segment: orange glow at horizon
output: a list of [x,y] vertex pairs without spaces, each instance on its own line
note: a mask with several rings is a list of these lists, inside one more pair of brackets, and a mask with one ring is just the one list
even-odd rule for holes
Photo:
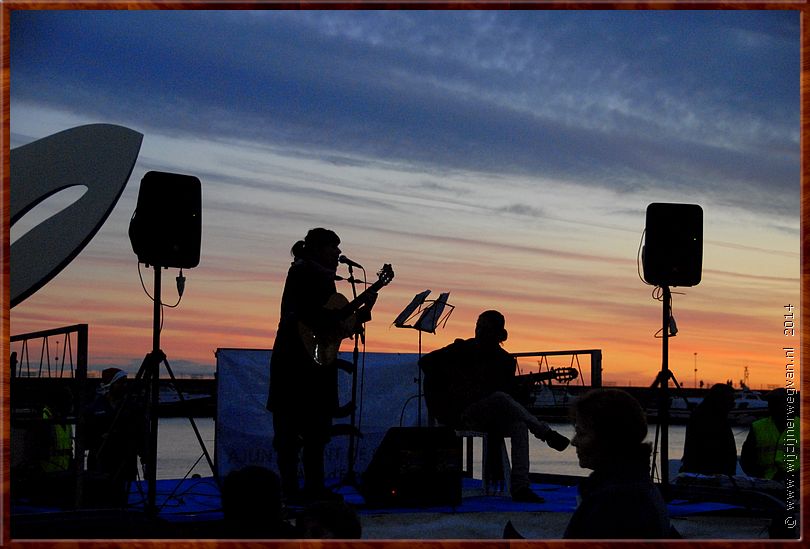
[[[431,299],[450,289],[450,303],[456,306],[445,325],[434,334],[422,333],[422,353],[428,352],[460,338],[472,337],[476,317],[484,309],[495,308],[506,314],[509,337],[504,347],[511,352],[524,352],[601,349],[603,358],[603,383],[621,385],[650,385],[661,368],[661,340],[653,335],[661,329],[661,305],[637,279],[623,291],[624,299],[606,299],[585,291],[573,298],[545,293],[540,286],[534,293],[529,290],[542,276],[513,281],[508,288],[472,289],[475,278],[487,278],[484,268],[456,273],[442,272],[447,279],[455,278],[458,291],[432,284],[420,286],[406,268],[381,292],[372,321],[367,326],[367,352],[417,353],[419,337],[415,330],[392,327],[391,322],[416,293],[432,285]],[[670,340],[669,367],[683,386],[693,387],[695,358],[697,352],[697,378],[707,386],[730,379],[737,385],[748,366],[751,387],[758,389],[780,384],[786,345],[798,348],[798,339],[787,340],[782,333],[782,304],[772,307],[758,304],[758,315],[714,311],[711,281],[705,286],[678,290],[688,295],[674,295],[674,312],[680,332]],[[244,282],[236,292],[213,291],[218,284],[187,270],[187,292],[179,309],[165,308],[161,344],[170,361],[188,361],[207,366],[207,374],[214,375],[216,348],[271,348],[278,319],[278,307],[286,262],[270,273],[264,273],[263,280]],[[64,281],[60,292],[44,289],[19,307],[25,318],[12,324],[12,334],[69,324],[58,311],[77,310],[96,319],[90,326],[90,364],[137,364],[151,348],[152,304],[139,288],[107,288],[102,295],[85,296],[73,282]],[[164,275],[164,303],[174,303],[173,276]],[[571,356],[549,358],[550,366],[571,366]],[[586,357],[579,357],[586,382],[590,381],[590,365]],[[126,299],[115,299],[117,306],[109,307],[105,293],[127,295]],[[341,350],[351,350],[351,340],[346,340]],[[740,354],[740,341],[746,342],[745,354]],[[213,278],[225,276],[214,271]],[[340,293],[350,294],[347,286]]]

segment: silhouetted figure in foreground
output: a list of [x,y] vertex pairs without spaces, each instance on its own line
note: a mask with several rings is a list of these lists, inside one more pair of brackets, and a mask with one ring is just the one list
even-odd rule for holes
[[221,537],[239,539],[290,539],[297,538],[295,528],[282,519],[282,501],[280,480],[274,471],[258,466],[247,466],[241,469],[232,471],[225,477],[222,487],[222,503],[224,518],[224,527]]
[[120,507],[127,505],[130,482],[138,476],[138,455],[143,459],[146,440],[146,418],[143,408],[128,392],[126,372],[116,368],[107,368],[102,373],[102,377],[95,400],[84,412],[86,426],[88,455],[87,469],[92,481],[86,492],[86,503],[91,506],[107,506]]
[[[753,422],[741,450],[741,468],[749,476],[784,482],[788,471],[797,473],[799,469],[798,451],[799,445],[799,423],[794,414],[788,414],[787,403],[788,396],[786,388],[779,388],[764,395],[768,402],[769,416]],[[798,397],[794,409],[798,412]]]
[[710,475],[719,474],[732,476],[736,473],[737,453],[735,440],[728,416],[734,405],[734,389],[726,384],[715,384],[709,390],[705,398],[693,411],[687,424],[682,462],[680,471]]
[[421,357],[419,364],[425,374],[425,396],[429,411],[441,423],[457,429],[472,429],[510,438],[512,463],[511,486],[512,499],[516,501],[541,503],[543,499],[531,490],[529,479],[529,432],[560,452],[568,446],[568,439],[552,430],[548,424],[539,420],[512,397],[516,392],[515,380],[516,360],[500,346],[507,338],[504,316],[496,310],[482,312],[476,323],[475,337],[467,340],[458,339],[450,345]]
[[304,539],[360,539],[362,531],[361,522],[355,510],[343,501],[322,501],[312,503],[306,506],[296,519],[296,530],[299,538]]
[[615,389],[591,390],[574,402],[575,435],[571,442],[575,446],[580,466],[594,471],[579,486],[580,503],[571,518],[563,537],[582,539],[658,539],[678,536],[671,527],[666,505],[660,492],[650,479],[650,465],[651,445],[644,442],[647,432],[646,418],[640,404],[628,393]]
[[[337,332],[350,311],[327,309],[327,303],[336,293],[335,278],[340,255],[340,239],[332,230],[316,228],[309,231],[304,240],[296,242],[291,251],[294,260],[289,268],[281,300],[280,320],[271,356],[270,381],[267,409],[273,413],[274,438],[273,446],[276,451],[283,492],[288,501],[315,501],[325,499],[340,499],[339,495],[328,491],[324,485],[324,450],[329,440],[333,416],[338,412],[338,374],[335,364],[318,364],[305,345],[302,332],[305,328],[316,335]],[[370,292],[357,310],[357,326],[368,320],[376,295]],[[298,471],[299,451],[303,462],[304,492],[299,494]]]

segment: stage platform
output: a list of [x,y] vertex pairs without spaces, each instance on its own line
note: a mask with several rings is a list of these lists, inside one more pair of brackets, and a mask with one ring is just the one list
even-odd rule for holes
[[[423,540],[472,539],[503,539],[505,526],[510,521],[518,533],[528,539],[560,539],[577,504],[575,480],[572,476],[569,483],[533,483],[532,488],[546,500],[538,504],[518,503],[503,495],[484,495],[480,480],[464,478],[461,504],[454,506],[397,507],[377,508],[369,507],[359,492],[352,486],[337,486],[336,490],[344,496],[345,501],[356,509],[362,524],[362,539],[419,539]],[[142,484],[133,487],[127,511],[104,510],[67,511],[17,504],[13,506],[11,520],[12,539],[202,539],[222,518],[219,489],[213,477],[158,481],[156,501],[159,510],[158,519],[149,518],[143,513],[144,494]],[[673,524],[685,539],[767,539],[769,519],[734,503],[675,499],[668,504]],[[290,520],[294,519],[295,509],[290,509]]]

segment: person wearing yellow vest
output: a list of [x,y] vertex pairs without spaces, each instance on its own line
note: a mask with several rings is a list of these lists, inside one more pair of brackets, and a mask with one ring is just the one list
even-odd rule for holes
[[64,472],[69,470],[73,453],[72,448],[72,426],[65,422],[64,414],[58,403],[44,405],[42,412],[42,418],[45,424],[48,435],[46,454],[39,462],[43,472],[48,473]]
[[789,413],[786,389],[777,389],[765,395],[769,405],[769,416],[753,422],[741,451],[740,462],[743,471],[749,476],[784,482],[786,472],[798,471],[799,425],[793,413]]

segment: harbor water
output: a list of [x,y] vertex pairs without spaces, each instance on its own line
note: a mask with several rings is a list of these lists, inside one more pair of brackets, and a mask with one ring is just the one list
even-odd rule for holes
[[[157,478],[162,479],[176,479],[197,474],[204,477],[211,476],[212,472],[203,454],[201,447],[187,418],[162,418],[159,423],[158,436],[158,467]],[[531,438],[530,443],[531,471],[537,473],[584,476],[590,472],[578,466],[575,450],[572,446],[562,452],[556,452],[537,439]],[[210,456],[214,460],[215,424],[213,418],[196,418],[195,422]],[[681,425],[669,426],[669,459],[681,459],[685,435],[685,426]],[[733,430],[739,455],[748,430],[746,426],[734,426]],[[573,437],[573,426],[569,423],[551,424],[555,430],[570,438]],[[654,442],[656,433],[656,425],[650,424],[647,441]],[[480,462],[474,470],[474,475],[480,478]],[[271,442],[268,437],[268,447]]]

